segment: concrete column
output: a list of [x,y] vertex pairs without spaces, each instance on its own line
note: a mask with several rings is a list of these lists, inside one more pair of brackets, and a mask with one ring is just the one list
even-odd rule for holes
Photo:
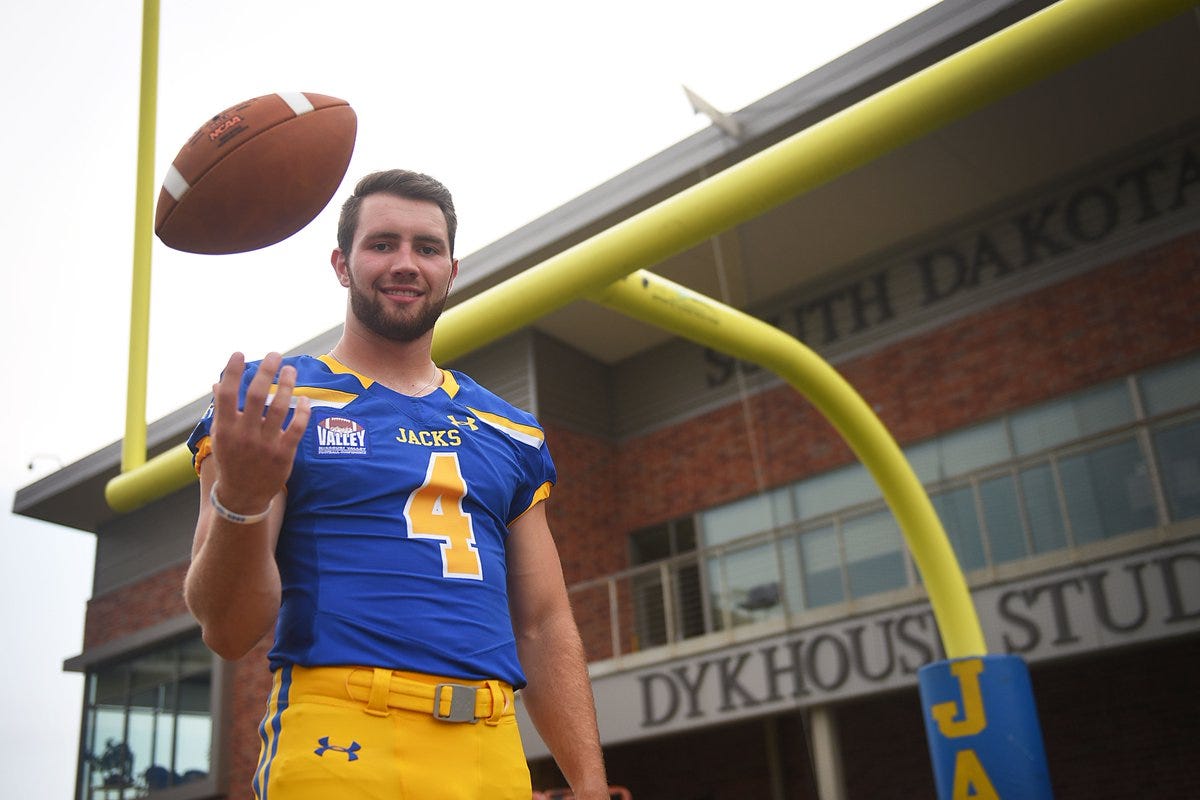
[[837,723],[836,712],[831,706],[815,706],[808,711],[808,732],[813,765],[820,800],[847,800]]

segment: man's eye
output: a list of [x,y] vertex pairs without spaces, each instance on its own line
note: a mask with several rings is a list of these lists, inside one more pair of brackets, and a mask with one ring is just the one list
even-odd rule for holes
[[426,245],[418,248],[418,252],[424,255],[428,256],[437,255],[437,248],[430,246]]
[[385,251],[390,249],[390,245],[385,242],[378,242],[371,245],[371,249],[378,251]]

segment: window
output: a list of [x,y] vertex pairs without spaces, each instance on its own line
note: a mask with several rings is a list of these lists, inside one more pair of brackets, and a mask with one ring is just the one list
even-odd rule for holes
[[954,551],[961,568],[965,570],[977,569],[985,566],[987,562],[983,546],[978,514],[975,507],[973,491],[969,485],[961,488],[939,493],[930,498]]
[[1134,412],[1129,392],[1123,382],[1118,382],[1037,406],[1014,415],[1011,422],[1015,447],[1018,455],[1032,454],[1134,421]]
[[783,600],[777,554],[774,539],[725,551],[719,556],[708,558],[709,584],[715,596],[713,607],[713,630],[725,628],[725,618],[733,626],[759,621],[783,613]]
[[1170,364],[1146,373],[1139,381],[1146,413],[1153,417],[1195,405],[1200,399],[1200,357],[1193,357],[1183,361]]
[[902,587],[909,584],[905,564],[905,545],[902,534],[890,510],[886,509],[845,521],[843,528],[846,566],[848,575],[850,592],[853,597],[861,597]]
[[[1173,522],[1200,516],[1200,422],[1193,413],[1190,419],[1157,425],[1152,432],[1152,442],[1157,455],[1157,463],[1168,507],[1168,516]],[[1149,416],[1154,417],[1195,406],[1200,399],[1200,357],[1194,357],[1147,372],[1139,381],[1146,412]]]
[[206,781],[212,769],[211,752],[213,735],[212,706],[214,657],[197,635],[96,669],[87,674],[79,796],[85,800],[129,800],[151,797],[160,790]]
[[1015,481],[1011,475],[1004,475],[980,482],[980,495],[992,562],[1005,563],[1024,558],[1029,554],[1025,533],[1020,514],[1020,508]]
[[1159,468],[1170,517],[1174,522],[1200,516],[1200,420],[1193,419],[1189,422],[1159,428],[1153,435],[1154,446],[1158,455]]
[[793,492],[800,519],[808,520],[849,507],[882,498],[878,485],[868,471],[860,463],[820,475],[794,485]]
[[665,644],[673,639],[689,638],[705,633],[699,570],[696,559],[678,558],[696,550],[695,526],[691,517],[684,517],[637,531],[630,535],[630,559],[633,566],[659,563],[659,568],[636,572],[632,577],[630,589],[634,598],[635,624],[638,649]]
[[1003,463],[1012,457],[1006,432],[1002,421],[995,421],[950,433],[906,449],[905,455],[921,483],[929,483],[965,474],[993,464]]
[[804,601],[803,607],[813,608],[841,602],[845,595],[841,560],[835,526],[829,525],[800,533],[798,541],[803,577],[802,582]]
[[1048,463],[1024,469],[1020,474],[1020,485],[1028,516],[1034,553],[1043,553],[1064,548],[1067,542],[1064,522],[1055,479]]
[[768,493],[756,495],[704,512],[700,515],[705,546],[710,547],[737,539],[753,533],[771,530],[794,519],[787,488]]
[[1060,468],[1074,543],[1078,545],[1154,526],[1156,521],[1153,493],[1147,464],[1135,439],[1129,438],[1082,454],[1061,459]]

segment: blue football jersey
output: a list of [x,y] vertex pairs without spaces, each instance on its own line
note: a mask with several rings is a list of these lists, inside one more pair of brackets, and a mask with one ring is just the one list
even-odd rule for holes
[[[505,548],[509,525],[548,494],[556,473],[537,421],[460,373],[444,369],[443,387],[421,398],[408,397],[351,371],[330,356],[286,358],[298,371],[295,395],[309,397],[313,410],[287,484],[287,507],[276,555],[282,582],[282,603],[270,658],[272,669],[288,662],[305,666],[361,665],[480,680],[499,678],[519,688],[526,683],[517,655],[507,599]],[[208,435],[212,414],[206,414],[188,440],[194,454]],[[243,377],[242,397],[256,367],[254,362]]]

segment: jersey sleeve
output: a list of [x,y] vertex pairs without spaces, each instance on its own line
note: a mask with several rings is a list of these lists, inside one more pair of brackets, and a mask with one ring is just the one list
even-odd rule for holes
[[187,441],[187,445],[192,454],[192,461],[194,470],[198,476],[203,462],[211,452],[211,429],[214,407],[210,401],[209,406],[194,428]]
[[537,447],[529,445],[518,445],[523,454],[521,477],[510,508],[507,523],[511,524],[535,505],[548,497],[557,478],[555,466],[546,443],[542,440]]

